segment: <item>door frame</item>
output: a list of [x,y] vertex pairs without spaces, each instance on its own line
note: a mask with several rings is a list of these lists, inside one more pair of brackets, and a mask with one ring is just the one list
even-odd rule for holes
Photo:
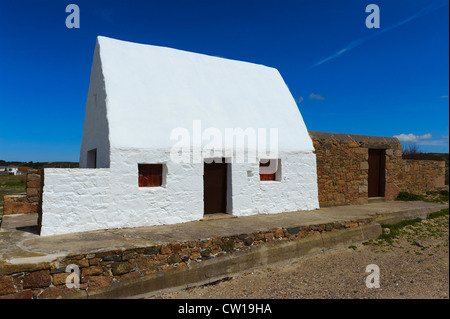
[[215,213],[206,212],[205,207],[205,170],[206,172],[205,166],[212,162],[214,160],[215,163],[224,164],[225,168],[225,175],[224,184],[225,182],[224,191],[224,195],[223,193],[225,204],[224,211],[220,213],[232,214],[232,171],[231,160],[228,158],[205,158],[203,161],[203,208],[204,208],[203,212],[203,216],[213,214]]

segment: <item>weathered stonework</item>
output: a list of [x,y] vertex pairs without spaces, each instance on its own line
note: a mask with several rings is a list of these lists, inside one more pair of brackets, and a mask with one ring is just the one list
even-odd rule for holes
[[43,170],[29,170],[26,177],[26,195],[12,195],[4,196],[4,210],[3,214],[6,215],[21,214],[34,213],[38,212],[39,208],[39,204],[42,197]]
[[31,213],[36,213],[37,211],[37,205],[30,203],[26,195],[6,195],[8,196],[4,196],[4,210],[3,214],[6,215],[22,214]]
[[[92,292],[132,280],[143,278],[147,275],[167,271],[178,268],[189,267],[196,263],[215,258],[219,258],[242,251],[255,249],[264,245],[281,241],[296,241],[305,238],[322,234],[341,231],[358,227],[363,227],[372,223],[375,218],[367,218],[355,220],[315,225],[284,228],[278,228],[246,234],[195,240],[145,247],[80,254],[70,254],[65,257],[58,258],[51,263],[44,263],[29,265],[18,265],[0,264],[0,299],[31,298],[78,298],[87,297]],[[77,265],[80,269],[80,281],[79,288],[66,288],[66,278],[71,274],[65,271],[67,266],[72,264]]]
[[402,147],[398,139],[394,138],[317,132],[308,131],[314,143],[317,165],[319,201],[321,207],[328,206],[354,204],[363,204],[368,202],[368,189],[369,149],[383,149],[385,158],[384,183],[384,196],[386,200],[394,200],[400,191],[406,191],[418,194],[424,194],[428,191],[438,190],[445,186],[445,161],[419,160],[402,160]]
[[401,190],[417,194],[424,194],[428,191],[433,191],[445,187],[445,161],[423,160],[403,160],[402,174],[403,176],[403,182],[401,186]]
[[40,201],[42,197],[43,177],[43,169],[39,170],[35,169],[37,170],[29,170],[27,174],[27,181],[26,188],[27,198],[30,203],[34,205],[38,206]]
[[308,131],[314,143],[317,165],[319,199],[320,207],[328,206],[352,204],[363,204],[368,202],[368,172],[369,166],[368,161],[370,148],[381,149],[385,150],[386,171],[385,182],[385,196],[387,200],[394,200],[398,193],[396,186],[398,182],[398,176],[397,171],[401,170],[401,144],[396,138],[341,134]]

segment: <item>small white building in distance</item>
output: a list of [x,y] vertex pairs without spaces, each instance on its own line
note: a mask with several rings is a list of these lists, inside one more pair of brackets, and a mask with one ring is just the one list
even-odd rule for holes
[[312,142],[295,101],[278,71],[270,67],[162,47],[132,43],[98,36],[95,49],[87,101],[79,169],[45,169],[41,223],[41,236],[96,230],[180,223],[199,220],[210,214],[226,214],[242,216],[315,209],[319,207],[315,156]]
[[4,172],[6,172],[8,174],[15,175],[19,175],[21,174],[18,169],[18,167],[14,166],[6,166]]

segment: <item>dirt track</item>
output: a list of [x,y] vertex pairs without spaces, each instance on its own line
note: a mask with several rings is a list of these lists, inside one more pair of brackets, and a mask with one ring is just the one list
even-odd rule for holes
[[[240,275],[230,280],[207,286],[192,288],[154,296],[151,298],[180,298],[184,299],[217,298],[277,298],[374,298],[449,298],[449,217],[448,215],[434,219],[425,220],[415,225],[405,227],[401,232],[400,237],[390,244],[385,241],[375,241],[349,248],[340,249],[302,258],[293,262],[272,266],[249,273]],[[380,288],[366,288],[366,266],[370,264],[376,264],[380,270]]]

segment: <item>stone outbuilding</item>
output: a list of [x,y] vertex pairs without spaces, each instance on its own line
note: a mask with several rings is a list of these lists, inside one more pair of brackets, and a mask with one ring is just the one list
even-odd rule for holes
[[424,194],[428,191],[435,191],[445,187],[445,162],[430,160],[410,160],[402,158],[402,146],[398,139],[393,137],[386,137],[331,133],[308,131],[314,143],[317,165],[319,197],[320,207],[351,204],[365,204],[371,201],[382,200],[395,200],[400,191],[405,191],[417,194]]

